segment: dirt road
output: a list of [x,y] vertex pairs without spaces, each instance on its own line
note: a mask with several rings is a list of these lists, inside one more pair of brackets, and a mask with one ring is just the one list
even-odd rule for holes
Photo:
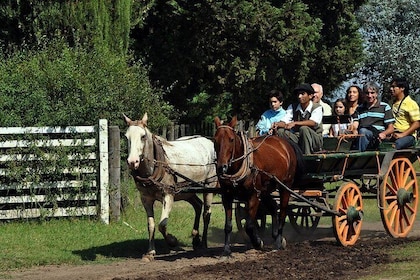
[[221,259],[222,243],[213,246],[207,251],[194,252],[188,249],[157,256],[155,261],[147,263],[143,262],[139,259],[122,259],[121,261],[108,264],[96,264],[80,266],[44,266],[22,271],[16,271],[5,274],[5,279],[39,280],[66,279],[70,280],[83,279],[122,279],[126,280],[155,279],[197,279],[201,280],[228,279],[321,279],[353,279],[357,276],[371,273],[374,264],[391,262],[393,258],[385,252],[389,249],[414,240],[420,240],[420,222],[416,224],[408,239],[400,240],[392,239],[386,235],[381,222],[374,223],[364,223],[361,238],[355,246],[347,248],[337,245],[333,236],[332,228],[327,226],[318,228],[312,236],[306,237],[298,235],[291,229],[287,229],[285,235],[288,241],[288,245],[285,251],[272,251],[268,235],[266,239],[266,249],[262,251],[251,250],[244,244],[238,243],[234,244],[232,258],[225,260]]

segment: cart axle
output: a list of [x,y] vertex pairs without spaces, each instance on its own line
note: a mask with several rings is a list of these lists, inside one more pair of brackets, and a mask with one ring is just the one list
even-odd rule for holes
[[397,197],[398,205],[401,206],[405,205],[406,203],[410,203],[413,201],[414,197],[413,193],[411,192],[409,192],[403,188],[399,188],[397,192]]

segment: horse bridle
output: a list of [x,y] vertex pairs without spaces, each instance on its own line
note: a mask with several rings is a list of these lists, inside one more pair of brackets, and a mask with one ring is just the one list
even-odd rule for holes
[[[236,141],[234,141],[234,145],[232,154],[231,158],[228,163],[228,167],[231,167],[232,163],[236,162],[237,161],[242,160],[246,158],[252,153],[259,148],[262,144],[270,135],[267,134],[261,142],[256,147],[252,147],[252,149],[247,149],[246,141],[246,137],[245,137],[243,132],[242,131],[240,136],[243,141],[244,145],[245,145],[244,149],[246,150],[243,155],[237,158],[234,158],[234,153],[236,146]],[[233,128],[231,126],[225,125],[221,125],[217,127],[217,129],[222,128],[228,128],[233,131],[235,132]]]
[[[239,161],[239,160],[244,157],[242,156],[236,159],[234,159],[234,155],[236,148],[236,140],[235,138],[234,144],[231,155],[231,157],[228,162],[228,167],[230,168],[234,162]],[[227,128],[231,130],[236,134],[234,130],[231,126],[225,125],[221,125],[217,127],[217,131],[220,128]]]

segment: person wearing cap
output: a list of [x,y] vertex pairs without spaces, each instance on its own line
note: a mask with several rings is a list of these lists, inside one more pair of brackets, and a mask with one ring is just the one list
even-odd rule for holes
[[286,114],[280,122],[273,123],[273,129],[277,129],[277,134],[280,136],[287,137],[297,144],[302,150],[304,154],[311,154],[322,150],[323,141],[323,137],[322,133],[323,129],[322,122],[323,112],[322,107],[319,103],[315,103],[312,101],[315,91],[311,85],[307,83],[300,85],[294,89],[293,93],[298,97],[299,103],[289,105],[286,111]]
[[286,110],[282,107],[283,101],[283,95],[281,91],[277,90],[270,91],[269,99],[270,109],[265,111],[261,116],[260,119],[256,125],[256,129],[259,135],[270,134],[271,136],[272,132],[271,126],[273,122],[280,121],[286,113]]
[[[323,116],[331,116],[332,114],[332,107],[328,104],[322,100],[323,94],[323,88],[321,84],[315,83],[311,84],[311,85],[315,92],[312,100],[314,103],[318,103],[322,106],[323,110]],[[323,136],[326,137],[329,135],[331,124],[323,124]]]

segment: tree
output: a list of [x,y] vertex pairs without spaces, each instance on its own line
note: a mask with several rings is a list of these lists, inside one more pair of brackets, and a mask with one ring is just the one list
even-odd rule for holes
[[317,43],[317,51],[314,58],[314,63],[310,66],[311,70],[309,74],[311,81],[319,83],[323,85],[325,95],[328,96],[331,91],[346,78],[349,71],[356,70],[356,66],[363,61],[363,50],[362,45],[363,41],[359,32],[359,26],[356,20],[355,11],[366,1],[362,0],[355,1],[349,0],[319,1],[310,1],[305,1],[309,7],[309,13],[314,16],[322,20],[321,38]]
[[132,6],[139,10],[139,6],[133,6],[131,0],[118,0],[114,1],[98,0],[87,0],[83,1],[67,0],[63,1],[51,0],[11,0],[0,2],[0,20],[4,26],[0,30],[0,43],[5,51],[25,47],[45,47],[50,41],[58,38],[66,40],[70,46],[83,46],[93,48],[107,47],[117,53],[126,54],[129,46],[129,35],[131,27],[131,15],[136,15],[138,11],[133,11]]
[[125,113],[134,118],[140,118],[147,109],[151,117],[150,127],[166,124],[172,112],[172,106],[162,100],[162,91],[151,86],[148,75],[148,69],[138,60],[134,60],[128,53],[129,35],[132,22],[141,26],[142,6],[130,0],[107,1],[103,0],[9,0],[0,2],[0,45],[4,55],[0,55],[0,121],[2,126],[65,125],[75,125],[90,124],[99,118],[107,118],[114,124],[122,123],[121,114]]
[[418,92],[420,87],[420,6],[418,0],[402,0],[388,1],[370,0],[367,4],[361,7],[357,14],[361,27],[361,33],[365,41],[367,59],[355,76],[361,81],[372,79],[387,87],[387,83],[394,77],[399,76],[404,76],[409,80],[414,91]]
[[[207,116],[237,114],[241,117],[250,117],[257,118],[267,106],[267,93],[274,88],[283,90],[289,102],[295,98],[289,94],[297,84],[316,79],[324,83],[327,88],[334,88],[345,76],[346,71],[360,61],[362,47],[353,15],[356,4],[350,1],[334,1],[335,5],[327,5],[330,1],[314,1],[323,3],[330,8],[324,11],[322,4],[306,4],[301,1],[197,1],[176,0],[172,1],[156,1],[150,10],[143,26],[134,30],[132,36],[135,41],[134,49],[151,67],[151,80],[168,90],[167,98],[183,115],[192,119]],[[189,109],[194,106],[193,112]]]

